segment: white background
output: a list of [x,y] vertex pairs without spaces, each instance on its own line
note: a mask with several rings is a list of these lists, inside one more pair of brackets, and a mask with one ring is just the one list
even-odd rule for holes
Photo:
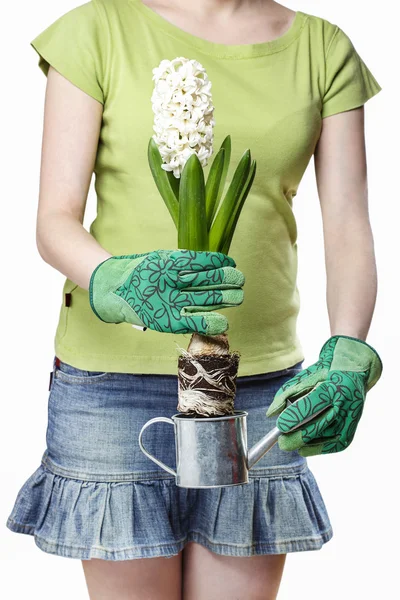
[[[383,377],[369,393],[364,413],[353,444],[345,452],[308,459],[324,497],[334,530],[334,538],[319,551],[289,554],[278,600],[318,600],[394,598],[399,593],[397,559],[399,552],[398,450],[399,394],[396,377],[400,368],[398,355],[399,325],[399,189],[398,50],[398,20],[393,17],[393,4],[386,0],[369,4],[365,2],[294,0],[285,3],[290,8],[321,16],[340,26],[351,38],[357,50],[384,89],[365,105],[370,214],[374,235],[379,280],[376,310],[367,341],[379,351],[384,365]],[[6,3],[1,39],[2,81],[1,107],[2,195],[1,276],[2,352],[1,486],[0,507],[1,565],[0,592],[4,598],[17,600],[38,595],[42,600],[87,599],[87,594],[80,561],[47,554],[36,547],[33,537],[11,532],[4,526],[18,491],[24,482],[39,465],[45,446],[49,373],[52,367],[54,335],[58,318],[64,276],[43,261],[37,252],[35,238],[45,78],[37,66],[38,57],[29,42],[58,17],[79,4],[76,0],[27,2]],[[299,284],[301,302],[298,330],[306,356],[305,366],[315,361],[322,344],[330,335],[325,299],[325,279],[322,225],[313,164],[312,159],[293,203],[298,222]],[[95,199],[92,183],[84,224],[87,230],[95,215]]]

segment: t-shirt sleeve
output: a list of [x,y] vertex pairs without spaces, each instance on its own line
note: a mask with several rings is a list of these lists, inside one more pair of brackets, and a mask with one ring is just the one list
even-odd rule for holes
[[30,43],[39,56],[38,65],[47,77],[50,64],[62,75],[76,86],[103,104],[104,100],[103,86],[104,42],[101,25],[95,4],[92,0],[73,9],[61,16],[38,35]]
[[325,90],[322,103],[321,114],[322,118],[361,106],[380,91],[381,87],[356,50],[351,40],[343,30],[337,26],[327,49],[326,60],[326,71]]

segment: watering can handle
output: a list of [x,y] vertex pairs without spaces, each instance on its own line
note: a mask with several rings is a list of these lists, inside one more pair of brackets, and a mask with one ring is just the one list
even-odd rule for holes
[[146,450],[142,442],[142,436],[144,431],[152,424],[156,422],[166,422],[175,425],[172,419],[165,417],[157,417],[148,421],[142,428],[139,434],[139,445],[143,453],[150,459],[155,463],[168,472],[175,476],[177,475],[175,471],[171,468],[155,457]]

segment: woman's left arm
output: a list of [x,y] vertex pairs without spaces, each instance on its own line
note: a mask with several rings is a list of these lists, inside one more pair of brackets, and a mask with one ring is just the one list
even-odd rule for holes
[[322,215],[327,283],[326,295],[331,335],[346,335],[366,340],[375,306],[377,290],[377,272],[375,258],[373,236],[369,219],[368,200],[367,167],[364,128],[364,106],[330,116],[322,119],[322,131],[314,155],[316,179]]
[[267,412],[267,416],[278,416],[276,424],[282,433],[278,438],[279,448],[288,451],[296,450],[303,456],[340,452],[350,445],[361,417],[367,392],[374,386],[381,376],[382,362],[376,350],[365,341],[372,318],[376,300],[377,278],[373,238],[368,214],[367,173],[364,132],[364,107],[340,112],[324,118],[322,130],[315,152],[315,169],[322,213],[327,281],[327,304],[332,336],[323,344],[317,361],[301,371],[281,386]]

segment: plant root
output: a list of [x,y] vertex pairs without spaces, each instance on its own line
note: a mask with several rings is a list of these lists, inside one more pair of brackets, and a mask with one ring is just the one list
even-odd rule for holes
[[194,333],[187,350],[180,348],[181,354],[178,359],[178,402],[177,409],[181,412],[192,416],[207,417],[234,415],[234,400],[236,392],[236,380],[240,356],[238,352],[229,353],[229,345],[226,335],[216,336],[202,336]]

